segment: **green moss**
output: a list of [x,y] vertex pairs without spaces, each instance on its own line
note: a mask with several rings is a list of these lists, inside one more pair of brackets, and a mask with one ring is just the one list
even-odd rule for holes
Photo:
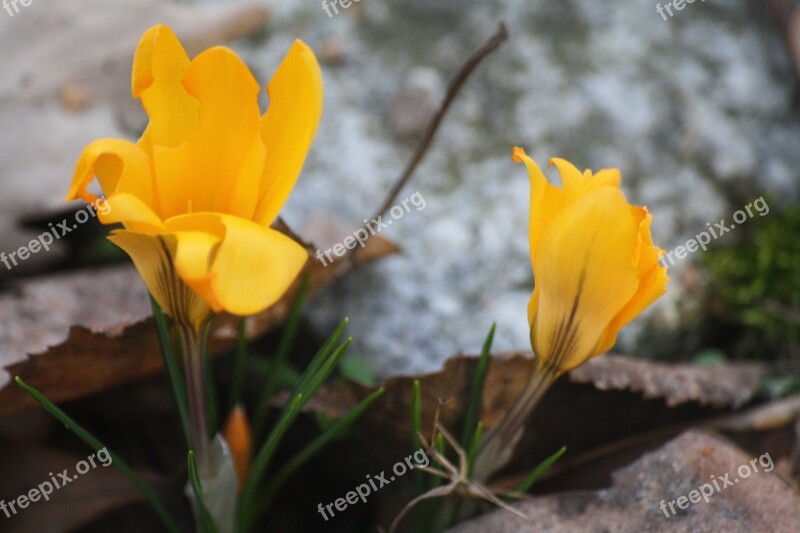
[[748,227],[749,233],[736,244],[728,248],[705,254],[702,259],[709,281],[707,294],[710,314],[735,327],[741,334],[737,340],[739,352],[744,348],[748,358],[779,359],[796,352],[800,325],[800,206],[794,206],[781,212],[775,211]]

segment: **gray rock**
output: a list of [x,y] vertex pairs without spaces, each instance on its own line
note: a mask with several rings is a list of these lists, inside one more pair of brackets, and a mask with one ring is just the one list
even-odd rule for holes
[[[346,64],[322,68],[326,91],[323,121],[303,174],[283,213],[294,228],[315,213],[327,213],[355,229],[379,204],[416,145],[398,136],[389,120],[394,96],[419,69],[438,72],[444,81],[503,18],[508,24],[512,39],[484,63],[463,90],[412,183],[400,195],[401,200],[419,189],[428,204],[423,211],[411,211],[383,232],[406,251],[351,277],[312,302],[312,315],[321,328],[333,328],[342,315],[349,315],[356,348],[371,359],[380,375],[433,370],[453,353],[478,351],[491,322],[498,321],[495,349],[526,349],[529,343],[525,309],[532,287],[527,237],[528,181],[524,168],[511,162],[511,147],[521,145],[544,166],[550,156],[566,157],[582,168],[619,167],[623,173],[623,188],[632,203],[647,205],[654,215],[653,232],[657,244],[669,251],[724,217],[729,225],[733,211],[768,191],[787,202],[798,197],[794,170],[800,163],[798,116],[791,103],[793,73],[777,29],[753,5],[715,1],[694,2],[665,22],[649,0],[594,1],[494,0],[467,2],[377,0],[361,4],[358,16],[346,9],[329,18],[316,3],[287,2],[276,16],[273,37],[261,45],[240,47],[252,66],[267,76],[297,34],[317,49],[329,38],[341,40],[349,52]],[[648,344],[639,331],[647,320],[666,326],[677,324],[694,297],[681,287],[680,272],[703,251],[676,263],[668,293],[641,319],[624,330],[617,350],[646,354]],[[735,229],[711,243],[708,254],[740,237]],[[759,215],[744,224],[758,224]]]
[[768,453],[753,457],[713,434],[696,431],[689,431],[612,475],[612,487],[594,492],[566,493],[538,497],[515,506],[530,519],[525,520],[505,510],[493,511],[451,529],[451,533],[535,533],[550,532],[577,533],[602,531],[623,533],[654,532],[712,532],[747,533],[752,532],[795,533],[800,525],[800,498],[787,483],[772,472],[775,465]]

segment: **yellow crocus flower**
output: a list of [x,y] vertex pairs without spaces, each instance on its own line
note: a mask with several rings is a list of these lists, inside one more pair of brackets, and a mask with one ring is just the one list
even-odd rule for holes
[[314,54],[302,41],[295,41],[267,87],[269,107],[262,117],[258,103],[259,85],[239,56],[226,47],[212,47],[191,60],[170,28],[161,24],[150,29],[142,36],[135,53],[132,72],[132,96],[140,99],[149,117],[148,126],[137,143],[119,139],[99,139],[86,146],[79,159],[66,200],[81,198],[91,203],[97,198],[86,190],[95,175],[111,207],[107,214],[97,213],[103,224],[122,223],[125,229],[114,231],[109,238],[129,254],[153,297],[174,320],[198,329],[212,310],[248,316],[272,305],[283,295],[308,259],[304,248],[270,226],[293,188],[317,128],[322,108],[322,84],[320,70]]
[[616,169],[580,172],[573,164],[556,157],[549,162],[560,171],[562,188],[550,184],[536,163],[518,146],[512,152],[514,162],[526,164],[531,184],[529,240],[534,279],[534,289],[528,307],[531,345],[535,355],[534,370],[529,382],[501,421],[484,436],[472,473],[475,480],[486,481],[510,460],[529,415],[557,377],[613,347],[620,330],[665,292],[667,281],[666,268],[658,263],[664,251],[653,244],[650,228],[652,217],[646,208],[630,205],[620,189],[620,172]]
[[532,347],[540,364],[559,374],[572,369],[613,347],[620,330],[665,292],[667,282],[666,267],[658,263],[664,251],[653,244],[650,228],[652,217],[646,208],[629,204],[620,189],[620,172],[616,169],[604,169],[594,174],[589,169],[582,173],[570,163],[562,159],[552,159],[550,163],[559,169],[563,187],[559,188],[549,183],[539,167],[520,147],[513,150],[514,161],[525,163],[531,183],[530,248],[535,284],[528,311]]

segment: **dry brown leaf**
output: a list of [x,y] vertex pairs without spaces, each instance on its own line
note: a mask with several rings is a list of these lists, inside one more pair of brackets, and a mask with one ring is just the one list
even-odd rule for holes
[[[37,444],[25,444],[25,453],[19,453],[19,443],[0,446],[0,469],[3,473],[3,484],[0,499],[9,502],[37,487],[40,483],[50,481],[50,473],[54,474],[57,481],[61,479],[58,474],[67,468],[66,476],[76,478],[62,487],[53,490],[46,501],[40,498],[23,509],[16,507],[16,515],[9,510],[10,518],[0,513],[0,531],[35,531],[62,532],[74,531],[105,513],[121,506],[142,500],[143,496],[135,486],[111,465],[103,467],[101,461],[95,459],[96,466],[80,476],[76,472],[76,464],[87,459],[91,452],[82,455],[63,451]],[[139,469],[136,473],[152,486],[165,483],[163,479],[152,471]]]
[[[759,389],[763,368],[755,364],[736,364],[711,367],[659,363],[616,355],[605,355],[592,360],[585,368],[574,371],[557,382],[547,394],[529,422],[529,429],[518,447],[515,467],[524,470],[564,445],[574,454],[623,439],[669,426],[704,420],[742,405],[753,398]],[[384,385],[387,392],[363,415],[363,427],[369,428],[370,440],[367,444],[388,458],[404,454],[410,434],[410,393],[414,378],[421,381],[423,428],[430,428],[438,408],[440,421],[453,432],[460,432],[468,392],[477,358],[458,356],[448,360],[441,371],[417,377],[396,377],[388,379]],[[486,429],[493,427],[508,410],[527,382],[532,370],[531,354],[505,353],[492,357],[484,388],[482,420]],[[341,388],[322,390],[309,404],[309,408],[336,419],[373,389],[354,384],[347,384]],[[569,413],[570,424],[564,424],[565,413]],[[663,383],[655,383],[652,376],[659,376]]]
[[738,407],[749,401],[760,385],[764,373],[759,365],[750,363],[735,363],[724,365],[694,366],[684,365],[675,365],[614,356],[605,356],[593,359],[570,373],[570,380],[579,383],[592,383],[600,390],[628,390],[634,392],[640,392],[645,399],[663,398],[670,407],[690,402],[717,407]]
[[[0,296],[0,364],[8,370],[9,375],[0,375],[0,416],[34,405],[29,397],[11,382],[11,376],[18,376],[56,402],[79,397],[154,372],[163,366],[146,290],[135,270],[126,266],[99,270],[55,275],[23,281],[15,294]],[[396,251],[397,247],[377,235],[369,240],[364,248],[358,250],[352,262],[343,262],[334,268],[326,268],[312,257],[294,285],[276,305],[248,320],[248,338],[256,337],[273,329],[286,317],[301,279],[309,274],[312,292],[320,289],[359,265],[378,259]],[[210,337],[211,350],[231,345],[235,339],[238,318],[223,315],[215,319]]]

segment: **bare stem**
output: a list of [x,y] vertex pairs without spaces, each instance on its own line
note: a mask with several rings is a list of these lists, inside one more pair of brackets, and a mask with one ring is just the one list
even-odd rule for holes
[[416,150],[399,177],[394,184],[384,201],[375,213],[373,219],[386,212],[391,206],[399,192],[411,177],[414,171],[425,155],[437,131],[442,120],[466,81],[479,64],[508,38],[508,30],[502,21],[493,35],[488,38],[482,45],[465,60],[450,83],[444,97],[436,111],[428,123],[422,138]]
[[[445,94],[438,107],[430,118],[420,141],[415,151],[394,183],[380,206],[376,211],[373,220],[389,210],[402,188],[408,183],[417,167],[424,158],[447,112],[467,80],[483,60],[499,47],[507,40],[509,35],[506,25],[502,21],[494,33],[477,49],[462,64],[449,84]],[[348,252],[347,256],[351,262],[355,259],[356,248]]]
[[178,328],[180,333],[183,351],[191,435],[190,438],[191,446],[196,455],[200,469],[204,471],[208,465],[209,455],[208,456],[209,436],[205,398],[205,372],[208,324],[208,320],[197,330],[188,325],[179,324]]

